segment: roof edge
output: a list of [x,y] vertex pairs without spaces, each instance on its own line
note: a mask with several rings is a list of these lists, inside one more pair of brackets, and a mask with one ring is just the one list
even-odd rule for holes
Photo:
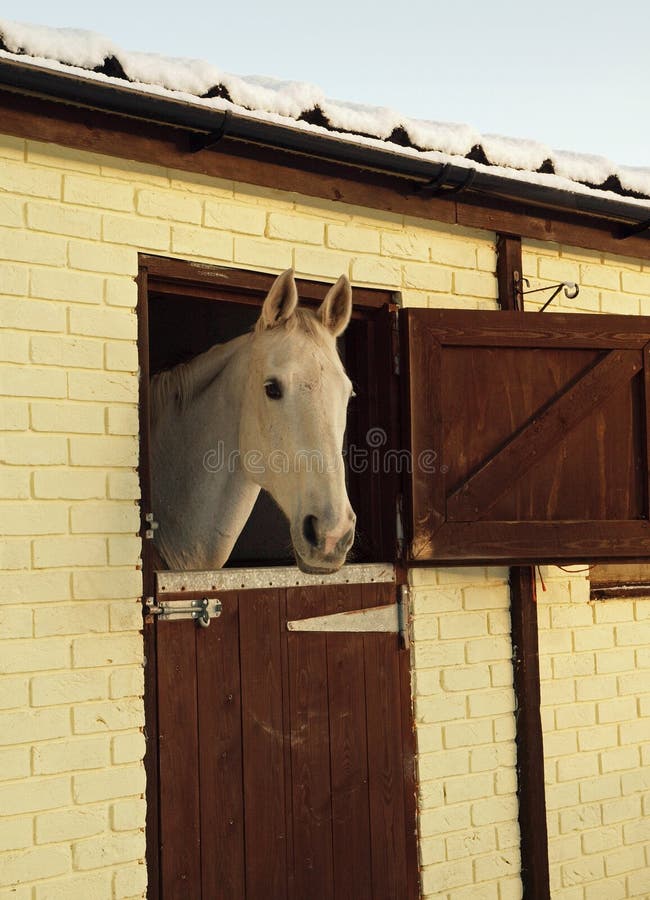
[[600,194],[568,190],[488,172],[483,167],[420,159],[379,147],[363,145],[339,136],[266,121],[228,109],[221,110],[116,84],[18,61],[0,57],[0,85],[13,90],[43,96],[49,99],[183,129],[198,134],[223,136],[285,151],[310,155],[327,161],[384,173],[430,186],[432,195],[441,196],[462,191],[485,195],[497,200],[509,200],[548,209],[561,210],[623,225],[621,237],[627,232],[642,237],[650,236],[640,233],[650,228],[650,210],[647,206]]

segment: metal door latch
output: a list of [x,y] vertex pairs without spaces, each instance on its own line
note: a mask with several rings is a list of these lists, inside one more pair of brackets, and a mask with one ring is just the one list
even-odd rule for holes
[[154,530],[159,527],[158,522],[154,520],[154,515],[151,511],[145,514],[145,521],[147,524],[145,531],[145,538],[149,540],[153,540],[154,536]]
[[222,604],[220,600],[215,598],[211,599],[205,598],[190,601],[182,600],[166,600],[156,605],[154,597],[150,597],[146,599],[148,613],[159,617],[161,621],[168,621],[184,619],[194,619],[201,627],[208,627],[212,618],[220,617],[222,610]]

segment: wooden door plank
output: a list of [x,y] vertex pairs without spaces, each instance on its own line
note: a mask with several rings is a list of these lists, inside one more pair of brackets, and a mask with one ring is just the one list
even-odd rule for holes
[[441,347],[420,319],[407,316],[403,321],[401,334],[404,347],[404,364],[406,368],[403,400],[406,413],[404,420],[405,444],[411,455],[411,468],[405,506],[408,513],[410,556],[415,559],[427,556],[430,552],[432,538],[445,519],[446,501],[445,466],[442,458],[441,377]]
[[[291,763],[292,774],[294,889],[296,897],[312,900],[334,900],[332,832],[332,803],[331,798],[326,636],[322,633],[287,633],[288,658],[290,677]],[[287,589],[287,617],[294,620],[325,613],[325,591],[317,587]]]
[[[408,898],[409,881],[407,871],[406,826],[402,748],[400,685],[398,661],[398,636],[389,634],[365,634],[363,638],[367,711],[367,734],[372,860],[373,900],[393,900],[397,898]],[[389,602],[394,598],[394,585],[362,585],[363,606],[371,606]]]
[[[333,846],[333,876],[336,900],[372,900],[370,824],[363,644],[361,634],[327,634],[328,703],[329,707]],[[362,590],[360,584],[327,588],[325,607],[326,615],[363,608]]]
[[430,558],[421,562],[452,562],[493,564],[555,562],[582,562],[586,559],[604,561],[631,560],[650,557],[650,524],[647,520],[617,521],[566,521],[490,522],[487,530],[483,522],[448,523],[439,531]]
[[241,674],[242,730],[244,776],[244,801],[247,897],[251,899],[285,900],[287,893],[285,806],[280,619],[281,590],[253,590],[240,593],[239,611]]
[[203,897],[220,900],[246,896],[245,872],[243,780],[241,701],[239,650],[238,598],[234,591],[218,595],[222,602],[222,614],[211,621],[210,627],[196,629],[198,686],[198,713],[201,831],[203,837],[202,870]]
[[643,386],[641,408],[640,412],[643,436],[643,451],[644,503],[645,507],[643,511],[646,517],[650,519],[650,342],[644,346],[642,354],[643,358]]
[[609,353],[544,409],[534,414],[528,424],[521,429],[498,451],[482,464],[478,471],[460,486],[447,500],[447,521],[473,521],[484,517],[506,491],[561,440],[569,432],[608,398],[614,388],[629,381],[643,366],[640,352],[619,350]]
[[189,621],[157,623],[159,723],[161,877],[163,900],[185,900],[189,897],[201,899],[201,853],[196,663],[196,624]]

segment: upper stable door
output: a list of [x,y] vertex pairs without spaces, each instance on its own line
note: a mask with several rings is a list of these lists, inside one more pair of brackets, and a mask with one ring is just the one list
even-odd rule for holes
[[450,562],[553,563],[650,558],[649,485],[650,317],[507,312],[468,312],[416,309],[401,314],[408,423],[405,436],[414,463],[409,486],[408,557],[414,563]]

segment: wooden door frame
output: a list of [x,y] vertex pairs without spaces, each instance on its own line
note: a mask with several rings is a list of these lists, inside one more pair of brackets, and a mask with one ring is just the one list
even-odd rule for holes
[[[206,264],[141,253],[139,257],[137,284],[138,347],[140,371],[139,409],[141,510],[141,527],[144,601],[155,596],[155,570],[159,562],[152,540],[146,538],[150,523],[146,519],[152,508],[150,460],[149,327],[149,302],[151,293],[176,294],[214,300],[215,289],[226,296],[222,299],[244,303],[259,304],[275,279],[274,274]],[[149,900],[158,900],[161,891],[160,874],[160,789],[158,743],[158,684],[156,626],[154,617],[146,615],[145,605],[143,631],[145,666],[145,692],[144,696],[146,749],[144,761],[146,778],[146,856]],[[395,367],[396,311],[401,300],[398,291],[353,287],[355,309],[353,317],[388,309],[391,318],[382,315],[377,318],[391,332],[382,336],[392,349],[369,397],[369,415],[380,414],[389,436],[389,446],[397,446],[399,433],[397,372]],[[395,506],[400,491],[399,474],[394,473],[380,489],[377,478],[370,485],[373,506],[380,519],[380,541],[385,548],[392,544],[389,561],[399,561],[395,529],[396,525]],[[415,774],[415,738],[412,724],[410,730],[404,727],[401,739],[413,762],[413,792],[406,792],[409,817],[416,823]],[[320,302],[329,285],[322,282],[297,279],[299,294],[305,301]],[[400,697],[405,709],[412,709],[409,659],[406,653],[400,663]],[[409,878],[417,877],[417,838],[409,852]],[[406,571],[397,564],[398,583],[405,583]]]

